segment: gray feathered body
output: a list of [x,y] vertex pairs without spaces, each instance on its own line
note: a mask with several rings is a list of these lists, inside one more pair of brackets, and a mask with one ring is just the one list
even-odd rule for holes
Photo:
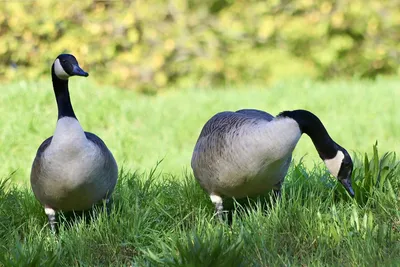
[[239,198],[261,194],[270,189],[279,189],[289,168],[293,151],[301,136],[301,132],[296,121],[286,117],[274,117],[268,113],[256,110],[242,110],[235,112],[221,112],[212,117],[203,128],[194,149],[191,164],[195,177],[207,192],[223,196]]
[[102,140],[94,134],[88,132],[84,132],[76,119],[72,118],[63,118],[58,121],[56,130],[53,136],[45,140],[41,145],[38,150],[32,166],[31,177],[31,185],[36,198],[45,206],[51,207],[56,210],[71,211],[87,210],[94,204],[109,197],[113,191],[118,177],[118,168],[115,159]]

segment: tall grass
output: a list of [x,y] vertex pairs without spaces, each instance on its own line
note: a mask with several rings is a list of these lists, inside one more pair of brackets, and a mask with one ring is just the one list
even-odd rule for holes
[[113,209],[109,217],[102,208],[93,210],[88,216],[68,219],[64,216],[59,217],[59,234],[51,234],[43,211],[29,189],[17,187],[8,181],[3,181],[0,187],[0,265],[11,266],[231,266],[398,266],[400,262],[400,163],[394,154],[379,155],[375,146],[372,154],[356,157],[353,181],[356,197],[352,200],[337,182],[331,178],[326,170],[318,167],[310,170],[300,163],[292,166],[283,187],[282,199],[273,205],[268,204],[268,196],[246,205],[235,204],[231,223],[221,223],[213,217],[214,207],[189,172],[178,177],[164,174],[154,169],[146,173],[130,173],[122,170],[115,194]]

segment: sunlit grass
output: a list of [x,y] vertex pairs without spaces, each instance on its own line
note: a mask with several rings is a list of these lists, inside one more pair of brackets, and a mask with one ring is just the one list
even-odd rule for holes
[[400,259],[400,198],[399,161],[392,155],[382,157],[375,153],[374,157],[356,160],[356,164],[353,184],[357,198],[351,199],[337,182],[330,178],[325,169],[317,168],[307,170],[303,165],[292,165],[284,186],[282,199],[269,208],[261,205],[259,201],[245,207],[236,205],[231,224],[219,222],[213,215],[214,209],[207,196],[190,174],[175,177],[152,171],[143,174],[121,173],[115,194],[112,213],[108,217],[105,211],[97,210],[95,219],[60,220],[59,233],[55,235],[51,234],[43,210],[29,189],[15,188],[9,183],[3,183],[0,187],[0,265],[11,266],[248,266],[398,266]]
[[[105,141],[121,166],[126,169],[143,171],[153,167],[156,162],[164,159],[159,169],[178,176],[182,171],[189,168],[192,150],[203,125],[212,115],[219,111],[246,108],[258,108],[276,115],[281,111],[300,108],[312,111],[323,121],[332,137],[351,152],[365,152],[377,140],[382,151],[400,151],[400,143],[398,139],[400,135],[400,110],[398,106],[400,95],[400,80],[387,78],[374,81],[339,81],[327,83],[318,83],[309,81],[297,82],[284,82],[270,88],[259,86],[232,88],[220,90],[204,90],[195,88],[181,91],[173,90],[155,96],[147,96],[124,90],[97,85],[91,81],[96,77],[74,78],[70,80],[70,91],[75,112],[85,130],[95,132]],[[53,134],[57,116],[57,111],[50,80],[37,82],[23,82],[0,86],[0,128],[0,160],[1,164],[0,177],[6,177],[15,170],[12,180],[24,183],[28,183],[31,164],[38,146],[44,139]],[[312,167],[314,162],[319,163],[319,158],[309,138],[304,135],[295,151],[294,159],[296,162],[302,157],[307,166]]]

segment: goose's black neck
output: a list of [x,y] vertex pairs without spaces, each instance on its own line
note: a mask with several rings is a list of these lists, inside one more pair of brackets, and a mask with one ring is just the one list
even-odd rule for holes
[[58,120],[64,117],[71,117],[76,119],[76,117],[71,103],[68,86],[68,80],[63,80],[59,78],[55,75],[54,68],[54,64],[52,67],[52,77],[53,87],[57,103],[58,109]]
[[312,113],[308,111],[304,110],[296,110],[292,111],[284,111],[277,116],[291,118],[297,122],[299,126],[301,131],[306,134],[310,137],[314,145],[320,156],[322,160],[330,159],[334,158],[339,150],[339,146],[332,139],[329,135],[326,129],[318,117]]

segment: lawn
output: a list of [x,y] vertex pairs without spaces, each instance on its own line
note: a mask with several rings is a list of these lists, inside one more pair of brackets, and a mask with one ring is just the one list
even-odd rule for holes
[[[375,82],[369,81],[342,81],[326,83],[317,83],[309,81],[280,83],[271,88],[258,86],[235,88],[227,90],[204,90],[195,88],[183,91],[172,90],[161,94],[157,97],[140,95],[130,91],[96,85],[92,81],[95,77],[85,79],[79,78],[71,79],[70,86],[71,96],[75,112],[85,130],[98,134],[110,148],[119,164],[127,170],[144,171],[155,166],[158,161],[164,159],[158,170],[181,177],[181,172],[189,168],[192,150],[203,125],[214,113],[225,110],[235,110],[243,108],[258,108],[275,115],[284,110],[299,109],[307,109],[319,116],[333,138],[350,152],[367,152],[377,139],[381,151],[393,151],[400,152],[400,143],[398,139],[400,135],[400,111],[398,107],[400,96],[400,79],[379,79]],[[57,110],[50,80],[32,83],[22,82],[0,86],[0,107],[1,143],[0,158],[1,163],[0,177],[7,177],[12,173],[12,180],[25,185],[29,180],[30,167],[38,146],[44,139],[53,134],[57,117]],[[304,135],[295,151],[295,162],[302,158],[311,167],[320,161],[310,139]]]
[[[71,79],[71,95],[76,114],[85,130],[94,132],[101,136],[114,154],[122,170],[114,197],[114,206],[110,216],[101,210],[94,210],[95,219],[66,219],[61,215],[59,233],[55,236],[50,233],[43,210],[33,196],[28,186],[30,166],[39,144],[53,132],[56,120],[56,106],[49,81],[34,82],[22,82],[1,86],[0,103],[1,146],[0,157],[2,164],[0,176],[4,178],[0,188],[0,266],[100,266],[318,266],[398,266],[400,262],[400,168],[394,154],[384,154],[390,151],[400,152],[400,125],[398,104],[400,80],[387,78],[374,81],[337,81],[326,83],[306,81],[281,83],[269,88],[257,86],[216,90],[189,89],[182,91],[171,90],[154,97],[94,84],[90,79]],[[350,199],[322,165],[308,137],[303,137],[295,151],[294,162],[286,179],[282,199],[273,205],[262,205],[269,200],[258,200],[252,205],[238,206],[233,210],[232,223],[221,223],[213,217],[213,207],[207,196],[194,180],[190,170],[190,158],[195,141],[205,121],[216,112],[241,108],[259,108],[274,114],[286,109],[307,109],[318,115],[335,141],[344,146],[354,156],[353,186],[356,192],[356,199]],[[371,148],[377,139],[379,153]]]

